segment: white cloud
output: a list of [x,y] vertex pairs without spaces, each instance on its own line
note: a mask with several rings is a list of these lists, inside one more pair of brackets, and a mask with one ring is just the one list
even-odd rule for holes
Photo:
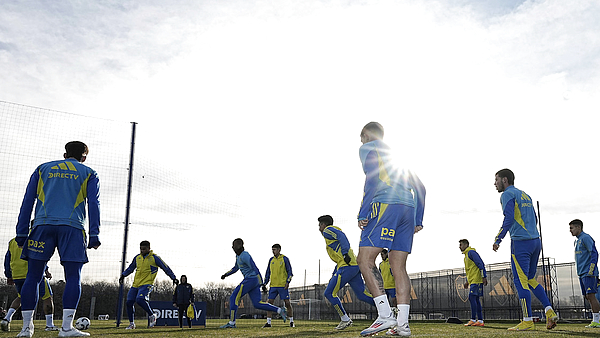
[[[197,165],[208,190],[236,191],[244,214],[261,217],[265,203],[284,229],[282,236],[298,236],[299,240],[287,254],[300,264],[294,253],[312,264],[324,255],[324,250],[302,251],[303,247],[322,244],[313,224],[320,214],[332,213],[355,242],[359,233],[353,219],[360,201],[363,179],[357,154],[359,129],[369,120],[381,121],[386,128],[386,139],[419,174],[427,186],[426,230],[416,238],[412,272],[462,266],[459,251],[455,261],[421,260],[414,257],[430,254],[429,245],[453,251],[459,238],[468,236],[480,251],[490,243],[501,223],[498,195],[493,189],[493,173],[507,166],[517,173],[517,185],[542,202],[549,229],[561,234],[563,221],[587,210],[593,220],[597,212],[586,207],[598,204],[594,145],[598,143],[596,105],[599,91],[600,5],[591,1],[548,1],[459,1],[291,2],[187,2],[165,5],[161,3],[47,4],[30,2],[25,6],[0,4],[0,59],[13,71],[0,73],[1,99],[86,114],[139,122],[139,152],[145,156],[172,157]],[[572,260],[571,251],[551,249],[545,254]],[[488,263],[506,261],[507,255],[489,255]],[[253,228],[269,227],[271,222],[259,221]]]

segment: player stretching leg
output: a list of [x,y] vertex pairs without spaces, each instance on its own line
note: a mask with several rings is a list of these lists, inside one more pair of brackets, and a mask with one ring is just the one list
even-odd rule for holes
[[[359,154],[366,177],[362,204],[358,216],[358,225],[362,232],[359,247],[358,263],[368,288],[373,295],[378,312],[378,317],[370,327],[361,332],[361,336],[369,336],[388,329],[387,335],[410,336],[411,332],[408,322],[410,303],[410,281],[406,268],[406,260],[412,248],[413,235],[422,229],[425,198],[425,188],[417,176],[407,170],[402,170],[392,160],[390,148],[382,141],[384,133],[382,126],[376,122],[369,122],[362,130],[360,136],[362,144]],[[393,315],[385,292],[383,278],[375,264],[375,260],[383,248],[389,249],[389,261],[395,279],[398,307],[397,320]]]
[[333,226],[333,218],[329,215],[325,215],[318,218],[319,225],[319,229],[325,239],[327,252],[330,257],[337,265],[325,290],[324,295],[336,310],[342,320],[335,329],[342,330],[354,324],[347,314],[337,294],[340,289],[349,284],[359,299],[373,306],[373,297],[365,290],[365,286],[361,276],[360,270],[357,265],[356,259],[346,236],[339,227]]
[[152,291],[154,282],[157,276],[158,268],[161,268],[173,281],[176,286],[179,282],[175,275],[168,265],[157,255],[151,249],[149,241],[144,240],[140,242],[140,254],[136,255],[129,266],[122,272],[119,279],[119,283],[122,284],[125,278],[135,270],[134,280],[131,287],[128,292],[126,302],[127,313],[130,324],[126,329],[136,329],[134,319],[135,306],[136,302],[148,315],[148,329],[156,326],[157,316],[150,307],[149,298]]
[[235,289],[230,298],[230,321],[219,328],[236,328],[236,318],[238,306],[241,299],[245,294],[249,294],[254,307],[261,310],[277,312],[282,318],[285,324],[287,317],[287,312],[285,308],[280,308],[266,302],[261,302],[260,286],[266,292],[266,287],[263,283],[261,274],[249,253],[245,251],[243,246],[244,242],[241,238],[237,238],[233,242],[232,248],[236,254],[236,264],[232,269],[221,276],[221,279],[225,279],[228,276],[233,274],[239,270],[243,273],[244,279]]

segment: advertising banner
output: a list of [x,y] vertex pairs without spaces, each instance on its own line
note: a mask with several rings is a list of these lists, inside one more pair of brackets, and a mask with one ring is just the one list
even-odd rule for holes
[[[157,316],[157,322],[156,326],[179,326],[178,318],[179,314],[178,308],[174,307],[172,302],[162,301],[149,301],[150,305],[154,312]],[[206,302],[194,302],[195,310],[195,317],[192,321],[192,326],[205,326],[206,318]],[[187,321],[185,318],[182,325],[187,326]]]

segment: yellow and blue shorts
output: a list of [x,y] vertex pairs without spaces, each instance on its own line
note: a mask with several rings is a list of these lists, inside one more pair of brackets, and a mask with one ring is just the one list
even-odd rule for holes
[[376,202],[371,205],[371,212],[367,226],[362,230],[359,247],[364,246],[383,248],[390,250],[402,251],[411,253],[415,226],[415,216],[413,207],[400,204],[388,204]]

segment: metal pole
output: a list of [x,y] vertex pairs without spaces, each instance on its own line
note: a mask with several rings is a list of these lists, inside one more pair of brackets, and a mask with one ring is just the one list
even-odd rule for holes
[[[539,201],[536,201],[537,205],[538,213],[538,222],[540,237],[541,247],[542,267],[544,284],[544,288],[553,308],[554,306],[553,301],[552,292],[548,290],[548,285],[546,277],[546,265],[543,247],[542,231],[541,220],[540,208]],[[549,267],[548,270],[549,272]]]
[[304,279],[304,290],[306,290],[306,277],[307,273],[305,268]]
[[[135,146],[136,122],[131,122],[132,126],[131,138],[129,167],[127,193],[124,228],[123,243],[121,266],[121,272],[125,270],[127,251],[128,230],[130,221],[130,207],[133,175],[134,153]],[[122,282],[119,287],[118,303],[117,304],[116,326],[119,327],[121,322],[123,307],[124,285]]]
[[320,286],[321,282],[320,284],[321,271],[320,258],[319,260],[318,263],[319,261],[318,268],[319,266],[318,279],[318,283]]

